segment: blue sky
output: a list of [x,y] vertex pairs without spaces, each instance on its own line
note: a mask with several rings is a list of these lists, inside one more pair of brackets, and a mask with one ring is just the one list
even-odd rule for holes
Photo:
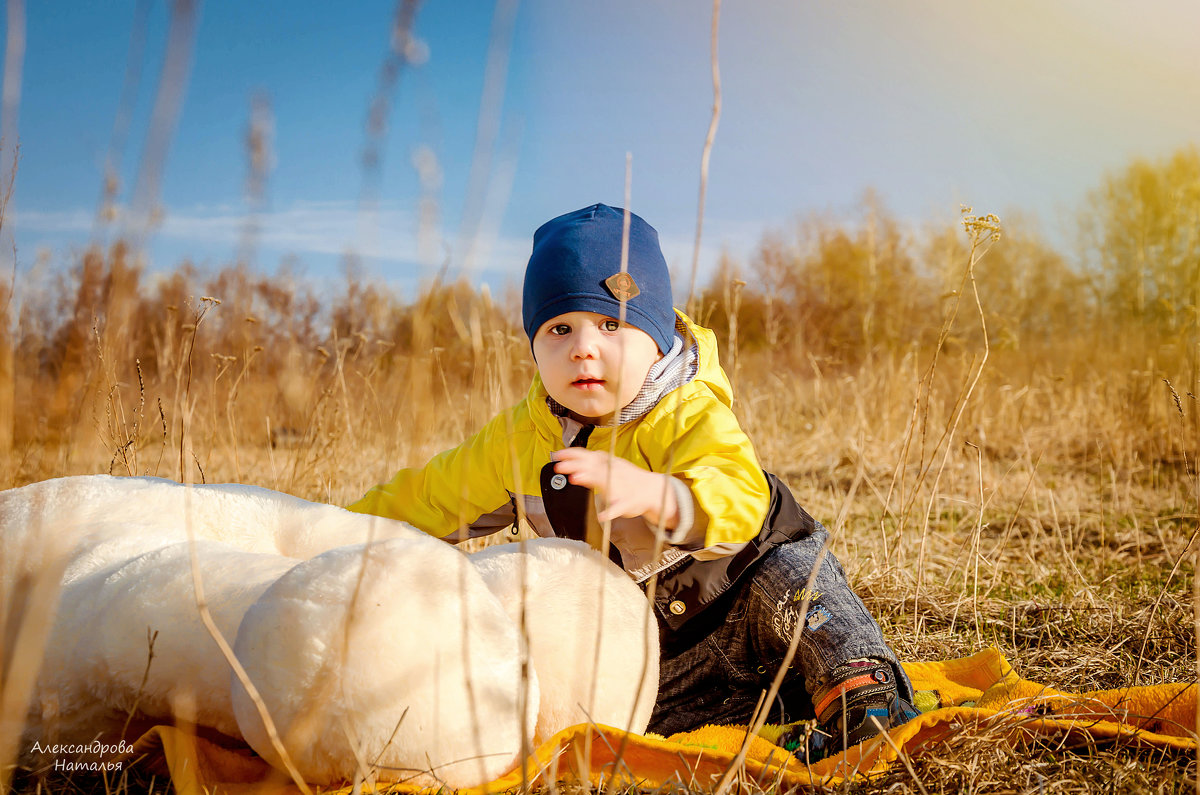
[[[414,63],[405,66],[391,94],[377,173],[363,171],[367,116],[389,48],[393,3],[263,2],[200,2],[187,77],[171,95],[182,102],[156,191],[159,220],[142,249],[150,268],[170,268],[185,257],[210,268],[250,255],[253,268],[273,273],[283,261],[314,279],[336,278],[349,252],[364,274],[408,288],[446,263],[452,272],[497,283],[519,279],[534,227],[554,215],[597,201],[622,204],[627,153],[632,156],[632,208],[659,229],[669,261],[680,275],[690,267],[701,153],[712,103],[709,45],[711,5],[688,0],[425,2],[416,11]],[[821,0],[726,1],[719,17],[723,111],[712,154],[702,260],[707,266],[722,249],[744,259],[767,230],[780,231],[811,211],[849,214],[870,187],[893,213],[914,225],[956,218],[960,202],[1003,215],[1014,208],[1036,217],[1051,239],[1068,241],[1071,217],[1090,188],[1137,156],[1157,158],[1200,139],[1200,3],[1189,0],[1009,0],[1005,2]],[[135,197],[167,44],[171,4],[144,0],[80,0],[69,3],[27,3],[18,102],[6,102],[3,128],[20,136],[20,161],[0,253],[7,271],[15,242],[19,275],[36,264],[62,268],[84,244],[138,228]],[[247,200],[247,131],[256,95],[270,105],[270,164],[259,203]],[[134,99],[118,175],[117,221],[98,225],[96,215],[123,87]],[[136,84],[125,81],[138,9],[147,20]]]

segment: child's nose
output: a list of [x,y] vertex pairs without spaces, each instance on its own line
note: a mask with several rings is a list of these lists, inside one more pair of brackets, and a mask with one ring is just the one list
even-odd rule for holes
[[598,339],[597,334],[586,328],[580,330],[575,334],[571,351],[572,357],[576,359],[593,358],[597,355],[598,347]]

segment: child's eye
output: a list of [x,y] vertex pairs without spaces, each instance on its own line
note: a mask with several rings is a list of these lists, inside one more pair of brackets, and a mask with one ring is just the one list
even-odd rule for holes
[[556,324],[549,329],[549,332],[554,335],[563,336],[570,334],[572,328],[567,324]]
[[607,319],[601,322],[601,329],[608,332],[615,332],[619,330],[620,326],[619,321],[612,319]]

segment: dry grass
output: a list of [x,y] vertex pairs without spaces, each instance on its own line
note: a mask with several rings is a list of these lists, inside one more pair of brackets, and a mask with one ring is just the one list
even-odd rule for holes
[[[697,316],[721,335],[723,361],[735,384],[738,411],[765,467],[781,474],[813,515],[831,524],[853,483],[859,482],[834,549],[902,658],[952,658],[995,644],[1024,676],[1070,692],[1196,679],[1195,558],[1197,552],[1200,350],[1195,305],[1180,305],[1174,321],[1152,307],[1137,318],[1111,308],[1099,283],[1018,227],[996,243],[985,225],[973,235],[903,230],[870,203],[860,219],[808,221],[790,239],[769,239],[754,262],[724,268],[698,297]],[[74,272],[22,283],[6,301],[0,367],[0,486],[9,487],[59,475],[104,472],[252,483],[343,505],[401,466],[416,465],[459,440],[525,392],[531,371],[514,292],[498,298],[464,284],[430,284],[410,303],[377,285],[349,279],[337,296],[323,296],[283,272],[267,277],[237,267],[206,275],[185,266],[165,275],[147,275],[119,248],[82,255]],[[1191,758],[1123,747],[1011,741],[964,731],[881,779],[847,788],[854,792],[1175,792],[1194,789],[1197,769]],[[17,777],[19,791],[150,793],[168,786],[137,769],[119,780]]]

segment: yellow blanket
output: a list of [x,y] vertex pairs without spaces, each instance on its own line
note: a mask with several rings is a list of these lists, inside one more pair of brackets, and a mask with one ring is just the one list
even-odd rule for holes
[[[1168,684],[1069,695],[1018,677],[997,649],[987,649],[970,657],[948,661],[908,663],[905,667],[917,690],[935,691],[940,705],[889,733],[808,767],[765,738],[778,735],[768,729],[748,739],[745,727],[711,726],[665,738],[627,734],[609,727],[580,725],[560,732],[537,749],[524,766],[470,793],[498,792],[521,786],[522,782],[591,781],[595,786],[613,779],[654,789],[672,780],[696,789],[712,789],[731,768],[743,780],[752,779],[764,787],[774,782],[788,788],[816,783],[829,784],[882,772],[897,760],[898,753],[917,754],[927,745],[960,730],[1034,734],[1085,734],[1096,740],[1116,740],[1180,749],[1197,748],[1198,697],[1195,684]],[[153,728],[135,744],[134,755],[165,759],[178,795],[205,795],[214,792],[292,795],[298,788],[247,750],[225,748],[169,726]],[[734,767],[743,745],[747,745],[743,765]],[[391,785],[393,791],[406,791],[403,785]]]

